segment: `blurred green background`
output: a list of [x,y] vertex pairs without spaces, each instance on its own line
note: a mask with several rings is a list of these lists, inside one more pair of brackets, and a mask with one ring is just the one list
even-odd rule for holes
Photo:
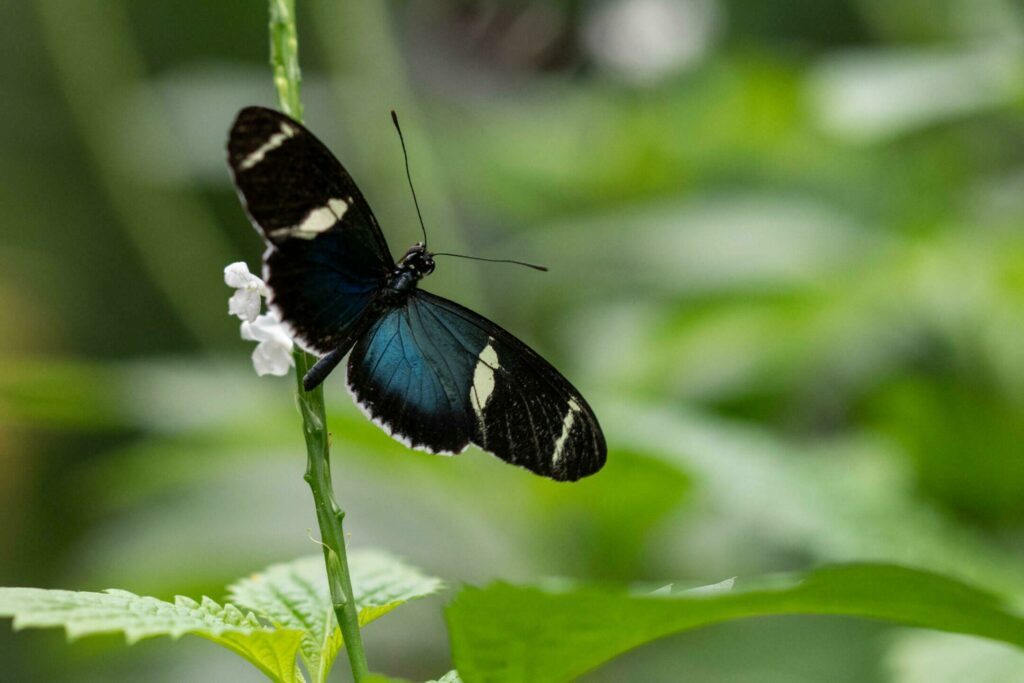
[[[364,189],[397,255],[419,236],[388,109],[401,113],[432,244],[444,250],[542,262],[552,273],[447,259],[424,285],[503,323],[554,361],[592,401],[610,441],[610,462],[602,474],[573,486],[547,483],[474,451],[452,460],[407,452],[362,418],[336,375],[327,382],[337,483],[352,545],[386,548],[450,582],[527,581],[554,575],[597,580],[707,582],[848,560],[887,560],[946,572],[1024,599],[1024,7],[1014,0],[596,0],[348,2],[298,1],[307,122],[336,152]],[[244,104],[276,104],[267,61],[266,8],[257,0],[20,0],[0,4],[0,520],[0,584],[221,596],[224,584],[270,563],[317,551],[306,530],[315,527],[290,379],[255,377],[235,319],[227,317],[222,266],[239,259],[257,269],[262,246],[238,205],[224,162],[225,130]],[[998,645],[851,620],[786,617],[713,627],[641,649],[586,677],[589,682],[1024,681],[1024,656]],[[257,672],[199,639],[147,641],[126,650],[115,637],[65,645],[59,632],[12,634],[0,627],[4,681],[260,681]],[[370,663],[380,671],[424,680],[449,669],[441,598],[407,606],[365,631]]]

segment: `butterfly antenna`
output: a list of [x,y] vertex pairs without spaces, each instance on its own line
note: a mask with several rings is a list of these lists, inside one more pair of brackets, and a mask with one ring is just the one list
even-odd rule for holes
[[[425,248],[428,243],[425,226],[412,181],[408,156],[403,134],[395,111],[391,110],[391,117],[395,128],[399,136],[402,149],[408,184],[411,192],[424,239],[423,242]],[[447,256],[499,263],[509,263],[528,267],[539,271],[548,272],[548,267],[515,260],[505,259],[493,259],[449,253],[433,253],[432,256]]]
[[433,257],[442,256],[448,256],[497,263],[509,263],[527,267],[547,273],[549,269],[545,266],[523,262],[522,261],[507,259],[494,259],[470,256],[451,253],[433,253]]
[[406,145],[404,141],[404,137],[401,130],[396,112],[391,109],[391,117],[394,125],[399,136],[403,154],[408,184],[411,191],[424,239],[424,248],[427,244],[427,237],[425,227],[415,191],[412,181]]

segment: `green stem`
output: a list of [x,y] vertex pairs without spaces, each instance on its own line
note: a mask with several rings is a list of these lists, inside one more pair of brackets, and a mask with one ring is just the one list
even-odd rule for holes
[[271,63],[273,69],[274,81],[282,108],[288,115],[300,122],[304,119],[300,95],[301,73],[298,60],[298,41],[296,25],[295,0],[269,0]]
[[294,353],[298,398],[307,449],[307,469],[304,477],[312,492],[321,536],[332,602],[341,631],[354,679],[357,683],[369,674],[359,626],[357,609],[354,602],[342,524],[344,515],[334,498],[330,469],[329,445],[322,385],[307,393],[302,386],[302,377],[316,361],[314,357],[297,348]]
[[[307,468],[304,477],[312,492],[320,531],[332,604],[342,635],[354,679],[357,683],[365,678],[369,672],[358,621],[358,613],[354,600],[343,530],[344,512],[335,501],[330,469],[329,439],[322,385],[307,393],[302,386],[302,378],[317,360],[297,347],[294,353],[298,399],[307,451]],[[302,121],[302,106],[300,96],[301,76],[298,61],[298,48],[294,0],[270,0],[270,28],[271,58],[275,84],[283,110],[297,120]]]

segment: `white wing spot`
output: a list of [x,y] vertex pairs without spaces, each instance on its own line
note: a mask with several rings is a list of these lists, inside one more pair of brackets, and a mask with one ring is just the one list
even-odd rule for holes
[[321,233],[327,230],[343,217],[349,206],[348,202],[339,198],[333,198],[328,201],[327,205],[311,210],[299,225],[294,227],[280,228],[272,231],[268,234],[273,237],[294,237],[304,239],[313,239]]
[[280,132],[276,133],[268,138],[266,142],[243,159],[239,166],[239,170],[248,170],[263,160],[267,153],[280,146],[288,139],[295,135],[296,130],[286,122],[282,122]]
[[552,457],[552,465],[556,465],[562,456],[563,450],[570,434],[575,421],[576,414],[581,411],[579,404],[573,399],[568,400],[568,408],[567,413],[563,421],[562,431],[554,446],[554,451]]
[[495,386],[495,380],[494,371],[500,367],[498,357],[491,343],[493,339],[489,338],[488,342],[479,355],[477,364],[474,371],[473,381],[470,391],[470,401],[479,418],[483,420],[483,412],[493,393]]

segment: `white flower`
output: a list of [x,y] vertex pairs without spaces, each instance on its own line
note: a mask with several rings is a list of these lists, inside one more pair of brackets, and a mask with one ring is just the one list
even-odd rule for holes
[[279,376],[286,375],[294,363],[292,353],[294,344],[275,312],[261,315],[262,298],[269,295],[265,284],[259,277],[252,274],[244,262],[235,262],[224,268],[224,280],[227,285],[236,289],[229,301],[229,314],[238,316],[242,321],[240,331],[243,339],[258,342],[256,349],[252,352],[252,361],[257,374],[261,376],[269,374]]
[[247,265],[243,262],[236,262],[231,264],[224,269],[224,280],[227,285],[236,289],[236,291],[229,300],[229,314],[238,316],[241,320],[253,323],[260,313],[262,306],[261,297],[267,296],[267,290],[264,282],[258,277],[250,273]]
[[274,311],[264,315],[260,315],[251,322],[243,321],[241,325],[241,335],[243,339],[259,342],[252,354],[253,365],[258,375],[271,375],[282,376],[288,373],[289,369],[294,363],[292,354],[293,343]]

